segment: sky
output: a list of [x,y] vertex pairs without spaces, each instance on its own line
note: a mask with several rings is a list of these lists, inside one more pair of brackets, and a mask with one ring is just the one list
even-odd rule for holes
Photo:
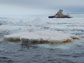
[[14,16],[19,15],[17,16],[22,15],[26,15],[24,16],[31,15],[51,15],[52,13],[52,15],[56,13],[59,9],[63,9],[64,11],[64,13],[69,14],[73,14],[71,13],[76,14],[74,13],[78,14],[77,13],[83,14],[84,12],[84,0],[0,0],[0,16]]

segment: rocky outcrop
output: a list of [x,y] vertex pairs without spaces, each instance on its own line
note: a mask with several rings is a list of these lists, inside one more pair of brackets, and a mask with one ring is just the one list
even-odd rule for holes
[[47,17],[50,18],[73,18],[68,15],[65,15],[61,12],[63,12],[63,10],[59,10],[56,14],[57,15]]
[[68,15],[64,15],[62,16],[50,16],[47,18],[73,18]]

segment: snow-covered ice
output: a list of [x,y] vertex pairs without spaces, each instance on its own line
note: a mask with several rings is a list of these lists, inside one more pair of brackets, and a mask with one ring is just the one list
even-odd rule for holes
[[53,31],[47,31],[49,30],[45,31],[44,30],[42,31],[37,30],[39,31],[35,31],[29,32],[29,31],[18,33],[7,35],[6,34],[5,39],[13,39],[14,40],[15,39],[16,41],[17,38],[21,40],[24,39],[32,40],[33,42],[33,40],[42,41],[43,40],[44,41],[55,42],[59,42],[57,41],[62,42],[68,40],[72,40],[71,36],[73,36],[69,34],[65,34],[61,32]]
[[82,18],[77,18],[79,17],[75,18],[77,17],[73,18],[75,17],[68,19],[67,18],[63,19],[64,18],[60,19],[55,19],[41,18],[30,18],[20,19],[10,18],[0,19],[0,25],[1,23],[0,28],[0,30],[11,32],[9,34],[5,36],[6,38],[9,37],[13,38],[17,38],[17,37],[21,39],[23,38],[36,39],[51,40],[61,40],[70,39],[70,37],[74,35],[77,36],[83,36],[84,32],[84,27],[83,29],[84,24],[84,20],[83,16]]

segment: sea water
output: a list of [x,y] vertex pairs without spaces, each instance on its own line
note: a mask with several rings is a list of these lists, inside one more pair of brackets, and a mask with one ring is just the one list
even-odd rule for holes
[[[8,42],[0,41],[0,63],[84,63],[84,39],[82,38],[83,39],[76,41],[71,42],[73,43],[63,44],[56,44],[52,45],[48,44],[38,44],[32,45],[29,47],[28,47],[24,45],[22,47],[21,43]],[[73,17],[69,19],[65,18],[60,19],[56,18],[58,19],[50,19],[42,17],[38,17],[30,18],[30,17],[22,19],[21,18],[15,19],[17,18],[0,18],[0,38],[2,39],[5,35],[9,35],[10,34],[22,32],[30,30],[46,30],[57,31],[65,33],[72,34],[79,36],[84,36],[84,15],[82,14],[83,15],[75,14],[77,15],[73,15]]]

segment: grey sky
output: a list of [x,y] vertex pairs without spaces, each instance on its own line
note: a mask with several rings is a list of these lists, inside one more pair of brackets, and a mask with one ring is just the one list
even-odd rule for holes
[[18,15],[16,14],[21,15],[19,14],[24,15],[30,14],[28,15],[33,14],[45,14],[46,13],[47,14],[53,12],[53,13],[60,9],[62,9],[70,13],[84,13],[84,0],[0,0],[0,14],[2,15],[6,15],[4,14],[9,15],[13,15],[11,14],[15,15],[13,14]]
[[34,6],[44,6],[46,7],[51,6],[49,7],[54,6],[52,7],[57,6],[55,7],[64,6],[64,7],[71,6],[75,6],[73,7],[78,6],[84,6],[84,0],[0,0],[0,3],[15,4],[18,4],[19,6],[19,4],[27,6],[27,5]]

